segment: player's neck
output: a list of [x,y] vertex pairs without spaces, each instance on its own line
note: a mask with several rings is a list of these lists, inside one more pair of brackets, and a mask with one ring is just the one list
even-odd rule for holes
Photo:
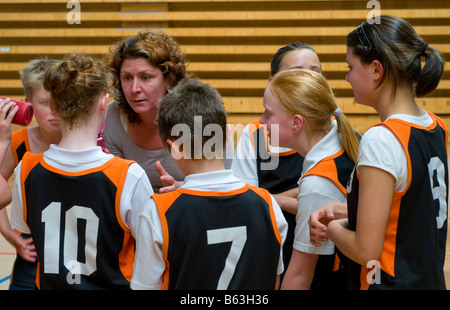
[[70,129],[62,128],[62,137],[60,142],[58,145],[59,147],[71,150],[81,150],[94,147],[97,145],[98,129],[87,126],[81,126],[68,130]]
[[224,160],[222,159],[212,158],[214,159],[180,159],[183,161],[179,167],[182,172],[186,175],[201,173],[217,171],[221,170],[225,170]]
[[395,94],[392,90],[383,92],[378,103],[375,108],[380,117],[381,121],[384,121],[392,115],[397,114],[404,114],[414,116],[419,116],[423,115],[423,111],[420,108],[415,101],[413,92],[411,87],[404,83],[398,85],[395,90]]

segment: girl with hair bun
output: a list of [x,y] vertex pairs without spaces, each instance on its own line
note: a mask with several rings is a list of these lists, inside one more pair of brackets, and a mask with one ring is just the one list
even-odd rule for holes
[[[329,202],[335,201],[346,202],[346,185],[356,160],[359,141],[355,132],[347,119],[337,105],[332,91],[325,78],[319,73],[310,70],[300,69],[292,69],[280,72],[273,77],[266,89],[264,96],[264,104],[265,110],[260,120],[267,128],[271,141],[278,141],[278,146],[290,148],[294,150],[304,157],[303,167],[298,184],[297,208],[295,234],[292,253],[288,268],[282,283],[282,289],[335,289],[345,284],[345,279],[340,277],[340,273],[333,273],[336,260],[335,247],[333,243],[329,241],[323,243],[321,248],[317,248],[310,244],[308,222],[309,214]],[[336,119],[336,125],[332,119]]]
[[44,80],[44,88],[50,92],[50,107],[59,118],[61,126],[62,138],[58,145],[52,144],[49,149],[42,154],[26,153],[16,169],[12,207],[12,226],[21,233],[30,233],[34,241],[39,262],[39,289],[128,289],[132,273],[134,258],[136,223],[137,214],[153,192],[151,185],[143,169],[136,163],[104,153],[97,143],[98,134],[105,120],[110,82],[109,71],[102,63],[88,55],[82,54],[71,54],[65,56],[62,63],[53,65],[46,73]]
[[311,215],[311,242],[330,238],[351,261],[349,270],[350,289],[445,289],[444,266],[447,229],[448,175],[447,158],[447,128],[444,122],[436,116],[419,108],[415,101],[415,97],[425,96],[436,88],[443,73],[444,61],[440,52],[425,42],[404,19],[392,16],[380,16],[382,23],[376,24],[363,23],[348,35],[346,60],[349,66],[346,79],[352,86],[356,103],[374,107],[382,122],[369,128],[361,140],[356,168],[348,187],[348,204],[329,204]]

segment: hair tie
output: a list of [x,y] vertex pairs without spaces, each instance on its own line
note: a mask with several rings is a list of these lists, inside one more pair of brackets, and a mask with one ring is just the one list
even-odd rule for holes
[[337,117],[342,114],[342,112],[340,108],[339,107],[334,111],[333,116]]
[[420,55],[422,56],[426,56],[426,49],[427,49],[429,45],[426,43],[425,44],[422,49]]

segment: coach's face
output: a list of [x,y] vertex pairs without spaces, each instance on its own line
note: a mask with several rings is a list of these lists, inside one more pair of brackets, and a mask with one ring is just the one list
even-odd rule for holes
[[166,95],[167,92],[171,85],[163,75],[162,71],[148,62],[146,58],[137,58],[135,59],[125,59],[122,64],[120,72],[120,79],[123,92],[127,101],[134,111],[139,114],[150,112],[156,113],[157,109],[157,102]]

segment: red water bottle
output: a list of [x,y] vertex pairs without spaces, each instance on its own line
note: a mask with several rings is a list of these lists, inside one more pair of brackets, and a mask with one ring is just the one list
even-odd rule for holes
[[[15,104],[15,106],[16,106],[20,107],[19,108],[17,112],[12,121],[12,123],[20,125],[25,126],[29,125],[33,117],[33,108],[31,104],[27,102],[24,102],[16,100],[11,99],[9,100]],[[0,100],[6,99],[7,98],[1,97],[0,96]]]

